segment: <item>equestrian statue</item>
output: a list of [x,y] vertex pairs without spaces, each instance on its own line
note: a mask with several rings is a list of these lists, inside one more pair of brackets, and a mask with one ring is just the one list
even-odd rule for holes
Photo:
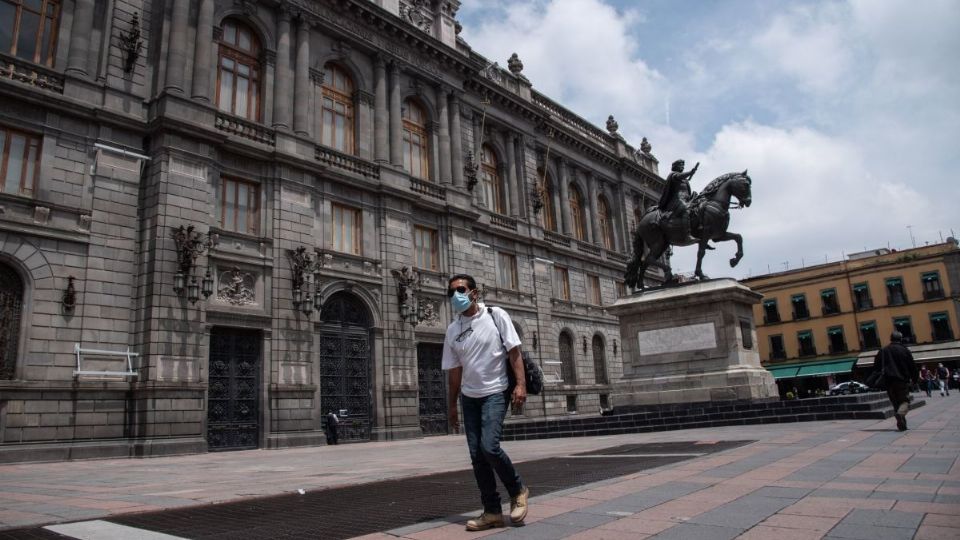
[[[656,207],[652,207],[640,220],[635,229],[633,239],[633,256],[627,267],[625,278],[626,285],[636,289],[644,289],[643,277],[647,268],[652,265],[661,266],[665,272],[665,284],[673,284],[677,282],[671,271],[669,263],[657,262],[671,246],[699,245],[695,275],[700,280],[708,279],[702,271],[702,259],[707,249],[715,249],[708,245],[710,241],[735,241],[737,245],[735,256],[729,261],[731,267],[737,266],[743,255],[742,235],[727,231],[730,218],[729,208],[749,207],[751,203],[751,180],[745,169],[742,173],[728,173],[714,179],[698,194],[690,189],[690,179],[699,168],[699,162],[689,172],[684,172],[685,161],[679,159],[673,163],[671,172],[666,179],[666,185]],[[732,197],[737,198],[737,203],[731,206]]]

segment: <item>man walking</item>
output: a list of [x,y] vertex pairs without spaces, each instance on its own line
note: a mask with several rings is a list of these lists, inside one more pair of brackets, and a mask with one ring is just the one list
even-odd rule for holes
[[[500,446],[508,400],[516,407],[521,407],[527,398],[519,338],[508,314],[500,308],[488,309],[479,302],[475,278],[459,273],[448,280],[448,295],[455,318],[447,328],[441,367],[448,372],[449,388],[449,422],[452,429],[458,429],[457,397],[460,397],[464,419],[463,423],[476,482],[480,491],[483,513],[477,518],[469,520],[466,525],[467,531],[478,531],[504,526],[500,496],[495,483],[498,476],[511,498],[510,520],[515,524],[522,523],[526,516],[529,491],[523,484],[509,457]],[[508,397],[508,369],[513,369],[517,386]]]
[[919,377],[920,381],[923,386],[926,393],[927,397],[932,397],[932,391],[935,378],[933,372],[929,369],[927,365],[923,365],[920,370]]
[[950,373],[948,369],[940,362],[937,369],[937,377],[941,396],[943,397],[944,395],[949,396],[949,387]]
[[907,430],[906,415],[909,409],[909,390],[913,380],[913,375],[918,372],[911,353],[902,343],[903,337],[899,331],[893,331],[890,338],[891,343],[884,347],[877,353],[874,364],[874,371],[882,371],[889,399],[894,409],[897,429],[903,431]]

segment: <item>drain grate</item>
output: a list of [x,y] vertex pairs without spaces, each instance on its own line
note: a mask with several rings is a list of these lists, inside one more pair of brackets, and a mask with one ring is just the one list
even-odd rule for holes
[[[343,539],[439,519],[480,509],[479,495],[471,469],[311,492],[304,495],[290,494],[221,504],[121,516],[109,520],[112,522],[196,540],[307,538]],[[519,463],[518,470],[534,497],[545,494],[690,459],[695,454],[723,451],[753,441],[731,441],[714,444],[699,444],[695,442],[621,446],[588,453],[595,457],[588,459],[573,456],[549,458]],[[644,452],[657,455],[643,456],[621,454],[638,454]],[[507,494],[501,490],[503,501],[509,501]]]

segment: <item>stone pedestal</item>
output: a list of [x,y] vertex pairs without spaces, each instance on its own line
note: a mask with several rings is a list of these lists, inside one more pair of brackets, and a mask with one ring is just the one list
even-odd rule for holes
[[752,306],[760,301],[761,295],[731,279],[719,279],[640,293],[620,300],[609,310],[620,318],[620,330],[623,349],[623,378],[615,384],[611,397],[612,404],[617,407],[731,400],[753,401],[777,398],[778,394],[772,375],[761,366],[753,321]]

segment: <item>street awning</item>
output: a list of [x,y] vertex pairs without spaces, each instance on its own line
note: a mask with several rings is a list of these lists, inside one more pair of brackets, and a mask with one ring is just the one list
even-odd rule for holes
[[852,357],[851,358],[836,359],[836,360],[779,366],[773,366],[768,368],[775,380],[800,377],[827,375],[837,373],[849,373],[857,359]]

